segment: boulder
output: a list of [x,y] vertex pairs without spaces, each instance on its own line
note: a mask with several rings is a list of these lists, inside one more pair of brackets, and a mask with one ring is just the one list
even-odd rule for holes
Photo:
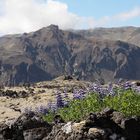
[[64,133],[65,134],[67,133],[63,132],[62,127],[66,124],[62,123],[58,123],[60,124],[55,124],[52,129],[53,130],[49,133],[50,134],[43,139],[44,140],[64,140],[62,139],[61,139]]
[[90,128],[88,132],[89,138],[92,139],[100,139],[103,140],[101,139],[106,139],[106,134],[105,130],[98,128]]
[[116,124],[120,125],[122,120],[124,119],[124,115],[122,113],[115,111],[112,113],[112,118],[111,118]]
[[122,121],[121,126],[124,130],[125,134],[125,135],[128,139],[129,140],[140,140],[140,117],[134,117],[132,118],[127,118]]
[[9,127],[9,126],[4,123],[1,123],[0,126],[0,140],[11,139],[12,137],[12,131]]
[[43,120],[41,116],[38,114],[33,113],[35,112],[27,112],[29,113],[24,113],[16,120],[9,126],[5,124],[1,125],[0,126],[0,137],[4,139],[17,140],[42,140],[42,138],[46,136],[51,132],[52,126]]
[[140,140],[140,117],[136,117],[126,118],[120,113],[108,108],[97,114],[91,113],[88,115],[86,120],[83,120],[79,122],[68,122],[66,123],[60,115],[58,115],[54,116],[54,122],[50,124],[44,121],[40,115],[36,113],[32,112],[25,113],[23,114],[9,126],[3,123],[0,126],[0,140]]
[[48,129],[45,127],[38,127],[40,128],[35,128],[23,131],[24,140],[41,140],[50,132],[49,129]]

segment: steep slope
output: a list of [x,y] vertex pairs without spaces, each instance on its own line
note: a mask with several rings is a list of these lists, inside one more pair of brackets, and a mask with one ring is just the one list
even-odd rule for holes
[[29,33],[30,34],[25,33],[21,35],[14,35],[1,37],[0,40],[0,84],[11,85],[15,85],[26,82],[35,82],[47,80],[50,80],[56,77],[67,73],[75,76],[81,79],[93,81],[97,79],[101,79],[107,81],[114,80],[119,78],[130,79],[140,79],[140,48],[134,45],[120,41],[115,41],[105,40],[101,38],[99,39],[96,37],[87,38],[82,35],[68,31],[59,30],[58,26],[51,25],[35,32]]
[[114,40],[119,40],[127,42],[134,44],[138,46],[140,46],[140,39],[139,41],[140,35],[140,28],[138,27],[133,27],[129,26],[131,27],[127,27],[111,28],[96,28],[92,30],[83,30],[75,31],[78,33],[86,37],[91,38],[96,38]]
[[7,84],[17,84],[21,82],[35,82],[45,80],[49,80],[59,75],[62,75],[63,71],[62,65],[63,61],[63,59],[68,59],[66,58],[70,55],[62,39],[61,35],[61,31],[57,32],[58,31],[58,27],[52,26],[54,27],[50,27],[42,29],[33,33],[16,36],[6,37],[2,37],[0,41],[1,55],[1,82]]
[[[119,41],[110,41],[95,40],[91,41],[77,42],[76,46],[80,46],[80,48],[75,48],[73,55],[71,59],[71,68],[76,69],[76,75],[79,75],[80,79],[81,77],[87,80],[91,80],[93,81],[97,79],[103,79],[106,81],[114,80],[115,78],[132,79],[139,79],[140,77],[139,71],[140,69],[139,63],[140,55],[140,49],[134,45]],[[75,47],[75,42],[71,46],[72,48]],[[82,46],[84,47],[82,49],[81,45]]]

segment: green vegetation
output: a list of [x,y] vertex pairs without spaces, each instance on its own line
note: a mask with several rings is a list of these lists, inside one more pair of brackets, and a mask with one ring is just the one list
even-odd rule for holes
[[48,115],[44,116],[44,119],[50,122],[52,121],[54,115],[56,114],[60,114],[64,119],[64,120],[69,121],[76,120],[80,120],[87,116],[90,112],[97,112],[107,107],[112,108],[118,111],[123,113],[126,116],[131,116],[135,115],[140,116],[140,94],[135,91],[130,89],[124,90],[122,90],[116,89],[116,94],[114,95],[107,95],[101,98],[99,93],[92,93],[88,94],[85,98],[79,99],[75,99],[71,101],[70,102],[67,107],[60,108],[55,112],[49,112]]

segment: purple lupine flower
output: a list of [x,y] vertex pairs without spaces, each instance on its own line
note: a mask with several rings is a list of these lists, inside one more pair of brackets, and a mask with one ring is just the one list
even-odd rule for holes
[[98,90],[98,92],[100,99],[102,99],[108,94],[107,90],[108,92],[107,88],[100,87]]
[[73,91],[73,99],[77,99],[79,95],[78,94],[77,90],[75,88]]
[[62,97],[64,98],[63,101],[65,107],[68,107],[69,102],[69,98],[66,88],[65,88],[63,92],[64,96]]
[[140,86],[137,86],[134,82],[132,85],[132,89],[138,93],[140,93]]
[[56,103],[53,103],[51,107],[51,111],[55,113],[57,111],[58,107]]
[[47,105],[48,109],[51,110],[52,105],[52,101],[49,101]]
[[102,89],[101,85],[94,84],[92,85],[93,87],[93,92],[98,93],[100,95],[104,93],[103,89]]
[[137,86],[136,88],[136,92],[140,93],[140,86]]
[[111,81],[108,85],[108,90],[109,92],[113,89],[113,85]]
[[73,99],[83,99],[85,97],[83,93],[84,92],[81,92],[76,89],[74,89],[73,94]]
[[47,107],[42,105],[38,107],[38,111],[36,112],[43,114],[43,115],[47,115],[48,113],[49,112]]
[[69,101],[65,100],[62,102],[64,103],[64,107],[68,107],[69,103]]
[[108,85],[108,91],[109,95],[113,95],[112,96],[115,94],[113,84],[111,81]]
[[101,91],[101,86],[98,84],[93,84],[93,86],[92,84],[93,92],[100,93]]
[[96,92],[96,91],[98,88],[97,84],[93,83],[94,84],[90,84],[89,87],[89,91],[92,92]]
[[55,113],[57,110],[58,109],[56,103],[55,103],[51,101],[49,101],[47,107],[48,107],[48,111],[49,109],[50,111]]
[[63,99],[61,95],[61,92],[59,91],[57,91],[56,96],[56,103],[58,108],[64,107],[64,104]]
[[113,94],[114,90],[113,92],[113,87],[111,83],[109,86],[110,87],[105,87],[99,84],[94,83],[90,85],[89,84],[88,92],[90,92],[91,94],[91,92],[99,94],[99,95],[101,99],[107,95],[109,94],[107,93]]
[[86,90],[82,89],[79,89],[80,94],[86,95],[84,94],[86,94]]
[[131,82],[128,81],[124,83],[123,86],[123,87],[125,90],[130,89],[131,89],[132,85]]

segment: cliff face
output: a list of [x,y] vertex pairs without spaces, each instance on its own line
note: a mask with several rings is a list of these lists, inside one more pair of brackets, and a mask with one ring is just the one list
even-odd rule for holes
[[68,31],[59,30],[58,26],[51,25],[35,32],[29,33],[30,34],[25,33],[21,35],[12,35],[1,37],[0,40],[0,84],[10,85],[14,85],[26,82],[35,82],[47,80],[50,80],[65,73],[73,75],[81,79],[93,81],[97,79],[101,79],[107,81],[114,80],[119,78],[130,79],[137,80],[135,79],[140,79],[140,49],[138,46],[129,43],[121,41],[113,40],[105,40],[105,38],[101,37],[88,36],[80,32],[76,33]]
[[73,31],[84,36],[88,38],[98,38],[102,39],[115,40],[119,40],[124,41],[129,43],[134,44],[138,46],[140,46],[140,39],[139,41],[140,35],[140,27],[136,27],[128,26],[130,27],[126,27],[110,28],[98,28],[91,30],[85,30]]

